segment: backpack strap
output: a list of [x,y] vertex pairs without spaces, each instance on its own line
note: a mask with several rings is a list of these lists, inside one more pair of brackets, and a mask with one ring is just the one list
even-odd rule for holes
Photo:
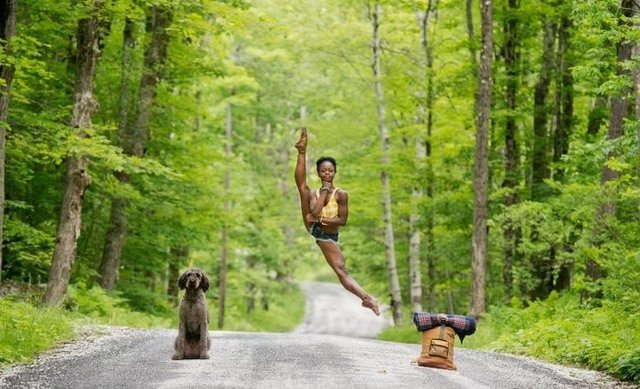
[[440,326],[439,339],[445,340],[444,335],[445,331],[446,323],[443,322]]

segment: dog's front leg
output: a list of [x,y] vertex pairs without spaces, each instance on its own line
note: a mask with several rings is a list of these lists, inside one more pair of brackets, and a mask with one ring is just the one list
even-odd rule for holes
[[206,338],[206,349],[209,350],[211,345],[211,342],[210,337],[208,332],[208,328],[210,321],[210,319],[208,311],[206,311],[206,321],[207,325]]
[[178,334],[176,338],[174,343],[174,347],[175,351],[172,357],[173,360],[179,360],[184,359],[185,355],[185,341],[186,327],[183,320],[180,320],[179,325]]
[[200,354],[199,358],[202,359],[209,359],[210,357],[208,351],[210,344],[208,329],[208,325],[202,325],[200,329]]

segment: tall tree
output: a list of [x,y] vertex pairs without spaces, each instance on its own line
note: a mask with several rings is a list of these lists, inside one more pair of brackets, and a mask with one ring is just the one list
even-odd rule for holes
[[[558,6],[562,13],[558,27],[558,35],[556,75],[555,127],[553,135],[553,159],[554,166],[553,177],[555,181],[562,181],[564,176],[564,169],[559,166],[562,159],[569,151],[569,141],[573,128],[574,86],[572,71],[574,64],[574,58],[571,52],[571,41],[573,22],[570,15],[571,11],[571,3],[567,3],[563,0],[559,0]],[[559,291],[570,288],[572,267],[569,263],[556,264],[556,248],[552,247],[550,252],[551,264],[559,270],[554,282],[554,289]]]
[[[217,325],[220,330],[224,327],[225,311],[227,288],[228,258],[228,241],[229,217],[223,217],[224,220],[221,231],[221,253],[219,275],[219,288],[218,292],[219,312]],[[230,194],[231,186],[231,177],[232,137],[232,106],[229,101],[226,106],[225,129],[225,134],[226,138],[225,147],[225,155],[228,159],[227,168],[225,172],[224,183],[224,194],[225,192],[224,211],[227,215],[231,208]]]
[[543,38],[542,56],[540,63],[540,70],[534,92],[533,133],[534,131],[531,188],[531,198],[535,200],[541,200],[546,193],[544,180],[549,178],[549,171],[547,159],[548,146],[549,108],[548,100],[549,90],[552,79],[554,64],[554,48],[557,26],[550,16],[545,15]]
[[[596,236],[601,236],[607,222],[607,218],[615,216],[617,212],[616,188],[613,184],[620,176],[619,171],[612,169],[608,164],[609,160],[615,157],[616,153],[612,150],[608,152],[606,161],[602,169],[601,179],[604,195],[604,200],[597,212],[596,228],[600,230],[596,232]],[[611,99],[611,106],[607,136],[608,141],[614,141],[622,136],[624,132],[624,121],[628,114],[629,110],[631,88],[625,84]],[[633,44],[623,33],[616,43],[617,63],[616,76],[627,78],[631,77],[628,63],[632,58]],[[634,9],[634,0],[621,0],[618,23],[621,28],[630,27]],[[597,280],[603,277],[605,273],[601,265],[592,258],[587,258],[586,273],[593,280]],[[595,241],[596,246],[603,242]],[[595,294],[601,294],[598,290]]]
[[[640,120],[640,67],[636,66],[634,70],[634,79],[635,113],[635,120]],[[635,18],[636,16],[636,21],[634,25],[634,28],[637,32],[640,28],[640,22],[637,18],[640,13],[640,2],[635,1],[633,4],[633,14]],[[640,58],[640,45],[636,42],[633,46],[633,50],[632,54],[634,59]],[[640,146],[640,126],[636,131],[637,141]]]
[[395,325],[401,324],[403,316],[402,311],[402,299],[398,274],[394,241],[392,214],[391,188],[389,174],[389,170],[391,166],[390,145],[390,139],[386,121],[385,105],[382,81],[381,52],[381,43],[379,30],[382,10],[379,2],[375,1],[369,13],[372,25],[372,45],[373,59],[372,66],[374,81],[374,87],[376,99],[378,126],[380,133],[382,148],[382,158],[381,171],[383,214],[384,237],[391,302],[393,320]]
[[466,0],[465,7],[465,13],[467,30],[468,38],[468,45],[470,60],[474,70],[476,69],[477,65],[477,58],[474,26],[473,21],[473,0]]
[[[542,201],[549,195],[545,180],[551,177],[548,159],[549,147],[551,138],[550,133],[549,115],[551,106],[549,102],[549,92],[555,69],[555,43],[558,25],[551,15],[544,15],[544,28],[542,40],[542,54],[538,79],[534,88],[533,129],[533,150],[531,176],[531,198],[536,201]],[[553,265],[550,257],[541,253],[534,253],[530,260],[533,265],[536,284],[532,290],[526,291],[531,299],[544,298],[551,292],[553,285]],[[534,232],[532,238],[537,239]]]
[[168,273],[167,294],[173,306],[177,307],[179,304],[179,289],[177,281],[180,275],[180,268],[182,264],[186,263],[189,253],[187,246],[181,245],[182,246],[171,247],[170,251],[171,253],[171,259],[168,264]]
[[478,70],[478,85],[476,95],[476,112],[477,118],[476,141],[476,149],[474,173],[474,183],[472,253],[472,278],[471,301],[469,314],[477,317],[482,315],[486,310],[485,292],[486,282],[487,239],[488,197],[488,137],[490,121],[492,91],[493,33],[492,27],[493,21],[493,0],[488,0],[480,1],[481,27],[482,33],[480,59]]
[[[628,113],[629,107],[629,101],[631,89],[625,85],[618,93],[611,98],[611,109],[609,121],[609,127],[607,135],[607,139],[612,141],[622,136],[624,121]],[[627,65],[632,57],[633,46],[629,39],[624,38],[620,38],[616,44],[617,60],[617,76],[630,77],[630,72]],[[624,27],[630,25],[633,14],[633,6],[634,0],[621,0],[619,24]],[[616,211],[616,202],[612,193],[608,193],[608,197],[600,210],[599,215],[603,217],[615,215]],[[606,162],[602,169],[601,182],[606,188],[608,184],[620,177],[619,171],[610,168]],[[615,156],[615,152],[609,152],[607,157],[611,158]]]
[[[67,167],[65,179],[65,185],[55,248],[44,297],[44,302],[49,305],[56,305],[60,304],[66,292],[69,282],[71,269],[75,260],[77,244],[81,229],[81,221],[84,191],[91,181],[87,167],[86,155],[74,153],[67,157]],[[101,13],[104,5],[102,1],[94,0],[88,16],[79,20],[77,34],[77,76],[73,99],[73,109],[70,125],[77,130],[77,138],[84,138],[88,136],[87,132],[91,127],[93,114],[97,109],[97,104],[93,95],[93,82],[100,51],[98,46]]]
[[[7,124],[9,108],[9,102],[11,86],[13,79],[15,68],[12,63],[0,64],[0,78],[4,79],[4,84],[0,88],[0,281],[2,281],[2,271],[3,255],[2,246],[4,225],[5,195],[5,141],[7,129]],[[11,38],[16,34],[17,14],[17,0],[0,0],[0,49],[6,58],[11,54],[10,46]]]
[[[141,80],[134,121],[132,126],[120,126],[124,131],[118,137],[125,154],[138,157],[144,157],[147,142],[149,138],[149,125],[152,107],[156,93],[156,88],[163,75],[163,67],[167,57],[167,50],[169,39],[168,29],[172,21],[172,13],[170,9],[159,5],[155,5],[150,8],[149,21],[149,26],[151,30],[151,39],[145,53],[144,64],[144,72]],[[101,266],[101,286],[107,290],[115,288],[117,282],[119,263],[126,236],[128,200],[124,198],[114,198],[111,205],[111,214],[105,244]],[[123,171],[117,171],[116,176],[124,185],[130,181],[129,174]]]
[[[570,14],[571,11],[570,4],[566,4],[563,0],[559,0],[559,4],[562,8],[563,12],[558,25],[558,40],[556,60],[556,75],[555,128],[553,136],[553,162],[556,164],[560,162],[563,156],[568,153],[569,145],[569,140],[572,132],[573,122],[574,91],[572,71],[574,64],[573,56],[571,52],[571,39],[573,24]],[[561,168],[556,167],[553,174],[554,180],[560,180],[564,176],[564,172]]]
[[[507,78],[506,83],[506,99],[507,113],[505,123],[505,172],[502,186],[506,191],[503,203],[506,209],[514,205],[519,201],[518,186],[520,181],[519,172],[519,152],[517,138],[516,111],[518,107],[517,97],[519,88],[520,59],[518,11],[520,5],[518,0],[508,0],[504,24],[504,58]],[[517,232],[512,223],[508,221],[503,228],[504,248],[503,268],[504,300],[508,302],[511,298],[513,285],[512,270],[516,254]]]
[[[101,287],[107,290],[114,289],[117,281],[119,263],[127,228],[126,211],[128,199],[117,197],[112,199],[110,222],[105,241],[105,247],[101,263],[100,273],[101,277],[100,281]],[[119,118],[118,129],[118,144],[124,147],[127,131],[130,101],[128,85],[131,81],[132,54],[136,40],[134,36],[134,23],[128,16],[125,20],[123,35],[120,90],[118,105],[118,114]],[[128,183],[130,177],[125,173],[121,171],[115,173],[116,178],[122,183]]]

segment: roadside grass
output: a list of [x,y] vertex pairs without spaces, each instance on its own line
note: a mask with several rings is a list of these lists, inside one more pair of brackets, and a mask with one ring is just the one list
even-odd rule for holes
[[113,294],[109,294],[98,288],[87,289],[80,285],[69,285],[67,297],[61,307],[47,307],[41,304],[41,293],[31,291],[0,298],[0,369],[16,363],[31,363],[35,355],[41,352],[78,338],[85,327],[96,324],[142,328],[168,327],[178,319],[173,319],[174,315],[159,316],[133,311],[124,306],[122,299]]
[[[391,326],[386,328],[378,335],[378,339],[380,340],[404,343],[417,344],[421,343],[421,338],[420,334],[416,329],[416,327],[412,324],[406,324],[406,323],[400,326]],[[410,316],[405,315],[405,319]]]
[[[526,308],[518,307],[492,307],[486,315],[478,321],[476,333],[465,338],[464,344],[456,343],[456,347],[494,351],[534,357],[554,363],[603,371],[622,380],[640,383],[640,308],[620,301],[603,300],[601,306],[580,306],[579,295],[569,293],[562,295],[553,292],[546,301],[536,301]],[[420,343],[420,336],[413,324],[386,329],[380,334],[379,339],[407,343]]]
[[60,309],[52,308],[39,308],[25,302],[15,301],[3,297],[0,301],[0,368],[15,363],[28,363],[32,361],[34,355],[66,341],[73,340],[76,336],[73,327],[73,321],[70,314]]
[[165,328],[177,326],[177,312],[166,302],[162,307],[154,309],[154,313],[132,310],[127,301],[116,293],[109,293],[98,287],[86,288],[84,284],[77,284],[69,286],[64,304],[64,308],[71,313],[74,320],[77,324],[96,324],[150,329],[151,328]]

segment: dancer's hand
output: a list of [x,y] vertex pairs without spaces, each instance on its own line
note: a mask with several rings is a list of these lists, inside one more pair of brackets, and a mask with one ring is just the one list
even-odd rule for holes
[[318,222],[318,217],[310,213],[306,215],[306,221],[310,223],[314,223]]
[[361,305],[366,308],[368,308],[372,310],[376,316],[380,316],[380,311],[378,306],[375,300],[372,296],[368,295],[366,295],[366,296],[362,298],[362,302]]
[[302,127],[299,140],[296,142],[295,146],[298,151],[300,154],[304,154],[306,152],[307,140],[307,131],[306,127]]

